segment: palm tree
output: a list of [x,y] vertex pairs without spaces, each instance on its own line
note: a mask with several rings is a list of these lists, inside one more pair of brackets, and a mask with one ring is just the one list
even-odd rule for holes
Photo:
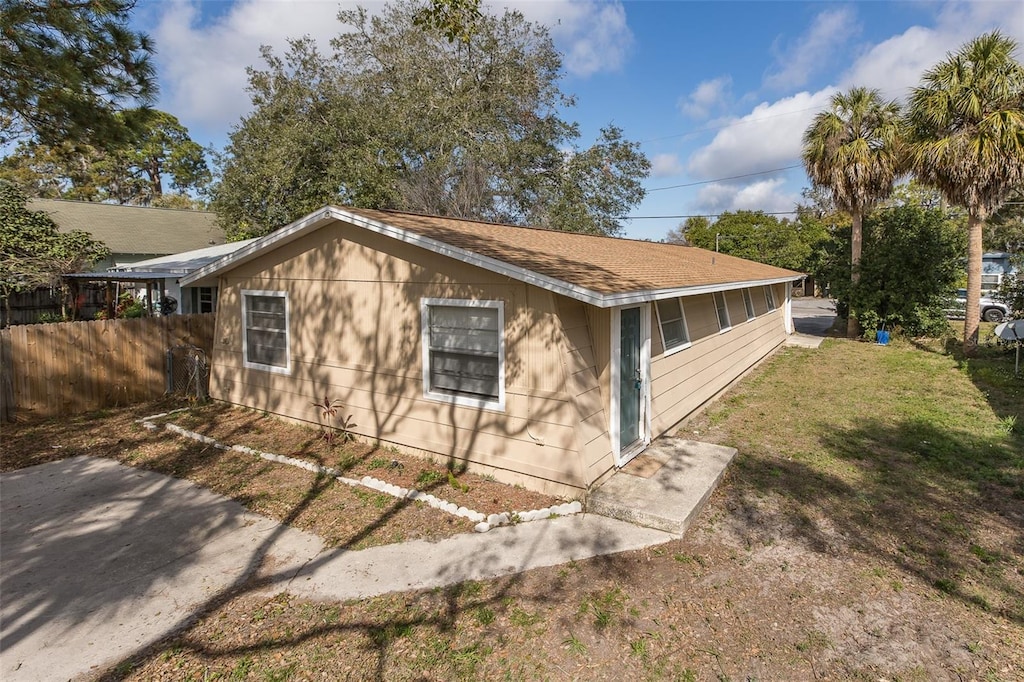
[[911,164],[916,175],[923,181],[937,188],[950,202],[964,207],[968,214],[968,289],[963,344],[965,353],[972,354],[978,343],[983,231],[985,221],[1002,205],[1013,190],[1024,184],[1024,67],[1012,57],[1017,45],[1014,40],[995,31],[970,41],[924,74],[920,86],[913,90],[908,106],[907,131]]
[[[845,93],[837,93],[831,98],[830,109],[819,113],[804,134],[802,155],[807,174],[815,188],[829,190],[837,208],[849,214],[852,220],[851,277],[854,283],[858,282],[862,243],[862,226],[865,213],[891,193],[895,180],[901,172],[900,139],[900,108],[894,101],[883,101],[878,90],[856,87]],[[858,336],[858,324],[852,308],[848,315],[847,336]]]

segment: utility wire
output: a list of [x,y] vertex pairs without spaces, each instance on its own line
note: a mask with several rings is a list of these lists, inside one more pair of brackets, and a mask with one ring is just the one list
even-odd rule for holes
[[738,179],[774,173],[802,167],[801,163],[789,166],[773,169],[707,180],[649,189],[645,192],[653,192],[694,186],[713,183],[728,180]]
[[[622,220],[666,219],[693,218],[697,218],[701,217],[708,218],[719,218],[727,213],[732,214],[747,210],[743,209],[739,209],[736,211],[727,211],[723,213],[711,214],[706,213],[700,214],[659,215],[653,216],[625,216],[619,219]],[[789,211],[767,212],[763,211],[748,211],[753,213],[757,213],[765,215],[785,215],[798,214],[797,210]]]

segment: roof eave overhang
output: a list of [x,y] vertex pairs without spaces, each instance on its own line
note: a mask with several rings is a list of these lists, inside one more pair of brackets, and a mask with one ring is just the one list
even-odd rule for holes
[[290,242],[334,220],[346,222],[393,239],[425,249],[601,308],[609,308],[663,299],[780,283],[801,279],[803,275],[798,273],[774,278],[700,285],[677,288],[628,292],[601,293],[503,261],[455,246],[333,206],[327,206],[278,230],[255,242],[204,267],[181,279],[182,286],[190,286],[211,284],[217,276],[255,258],[272,247]]

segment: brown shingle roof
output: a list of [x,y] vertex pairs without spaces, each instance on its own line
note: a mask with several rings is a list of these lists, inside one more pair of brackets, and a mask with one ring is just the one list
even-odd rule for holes
[[800,277],[800,273],[694,247],[496,224],[391,211],[344,208],[342,210],[408,231],[602,294],[669,289]]
[[801,273],[687,246],[622,239],[399,212],[326,206],[188,275],[180,281],[185,286],[202,286],[221,274],[333,222],[343,221],[601,307],[608,307],[669,297],[800,279]]
[[102,242],[115,254],[170,255],[226,242],[224,233],[216,224],[216,215],[210,212],[133,206],[64,200],[32,199],[29,204],[30,210],[45,211],[62,231],[83,230]]

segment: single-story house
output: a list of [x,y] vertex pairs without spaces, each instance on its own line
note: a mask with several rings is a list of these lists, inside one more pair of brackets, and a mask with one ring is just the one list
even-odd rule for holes
[[79,201],[35,198],[29,201],[28,210],[45,212],[57,225],[61,231],[83,230],[110,248],[111,256],[94,266],[98,269],[112,268],[156,257],[169,255],[226,243],[225,232],[216,224],[216,215],[212,212]]
[[213,398],[303,421],[316,422],[313,400],[339,399],[362,437],[444,459],[505,481],[568,497],[586,492],[720,392],[783,343],[792,330],[790,289],[802,274],[688,246],[630,240],[397,212],[326,206],[181,279],[183,286],[218,286],[219,296],[210,388]]

